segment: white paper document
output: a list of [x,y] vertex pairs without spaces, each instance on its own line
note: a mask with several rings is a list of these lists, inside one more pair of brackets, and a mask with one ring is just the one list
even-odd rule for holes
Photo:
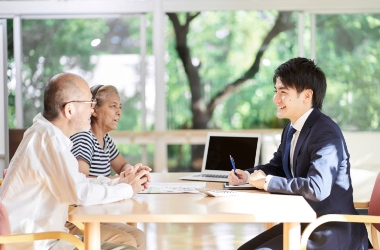
[[140,192],[140,194],[145,194],[170,193],[198,193],[200,192],[196,189],[205,189],[206,187],[206,182],[171,182],[167,183],[149,183],[148,189],[145,190]]
[[235,186],[233,185],[229,185],[229,183],[224,183],[224,189],[239,190],[258,190],[258,189],[254,187],[247,183],[242,185]]

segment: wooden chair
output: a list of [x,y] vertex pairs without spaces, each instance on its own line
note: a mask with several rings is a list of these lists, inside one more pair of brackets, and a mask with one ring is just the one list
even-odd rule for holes
[[73,235],[65,232],[61,232],[57,231],[56,232],[52,232],[34,233],[26,234],[4,235],[0,235],[0,244],[9,244],[14,243],[29,242],[39,240],[41,240],[58,239],[67,241],[71,243],[79,250],[84,250],[84,244],[80,239]]
[[368,207],[368,215],[358,215],[336,214],[332,214],[324,215],[318,218],[313,222],[308,225],[304,231],[301,238],[301,250],[306,250],[307,241],[313,231],[320,225],[329,222],[342,222],[367,223],[371,225],[371,231],[370,235],[374,249],[380,249],[377,236],[377,232],[380,231],[380,173],[379,173],[376,180],[369,203],[355,203],[355,208],[364,208]]
[[[9,132],[9,159],[11,160],[14,155],[23,137],[24,133],[27,130],[25,129],[10,129]],[[72,223],[79,228],[82,232],[83,234],[84,230],[84,226],[83,223],[79,222],[70,222]],[[137,223],[127,222],[127,224],[137,227]],[[74,207],[74,206],[70,206],[69,209],[69,213]],[[3,177],[4,179],[6,172],[6,170],[4,170]],[[1,185],[3,180],[1,178],[0,181],[0,187]]]
[[22,140],[24,133],[27,130],[25,129],[9,129],[9,161],[11,160],[15,153],[19,145]]
[[[0,244],[9,244],[14,243],[29,242],[37,240],[41,240],[58,239],[67,241],[73,244],[79,250],[84,250],[84,244],[80,239],[73,235],[65,232],[55,231],[53,232],[34,233],[26,234],[3,235],[0,235]],[[75,225],[83,232],[84,231],[84,227],[83,223],[77,222],[71,222]],[[3,179],[0,179],[0,186],[1,186]],[[69,212],[72,208],[73,209],[70,205]]]
[[[73,224],[81,231],[84,236],[84,224],[81,222],[71,221],[69,221]],[[69,212],[73,210],[76,206],[77,205],[70,205],[68,211]]]

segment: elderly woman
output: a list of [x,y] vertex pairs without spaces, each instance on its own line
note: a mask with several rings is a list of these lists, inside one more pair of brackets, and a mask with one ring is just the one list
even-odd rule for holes
[[[89,131],[77,133],[70,138],[73,143],[72,152],[77,159],[79,164],[79,171],[89,177],[94,177],[103,176],[112,178],[116,178],[111,176],[111,167],[119,176],[123,171],[127,171],[127,173],[133,169],[133,166],[128,163],[119,152],[108,133],[109,132],[116,129],[121,116],[121,110],[122,106],[118,92],[114,86],[108,85],[98,85],[91,88],[93,98],[97,103],[91,117],[91,128]],[[145,249],[145,234],[137,228],[124,223],[101,223],[101,235],[102,241],[110,242],[135,246],[139,249]],[[151,170],[149,167],[138,164],[135,168]],[[150,176],[148,175],[148,181],[150,181]],[[75,232],[77,235],[79,232]]]

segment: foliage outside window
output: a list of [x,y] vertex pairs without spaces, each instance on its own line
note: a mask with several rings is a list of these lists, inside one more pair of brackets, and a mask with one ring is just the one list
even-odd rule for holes
[[[192,128],[219,128],[225,130],[263,128],[282,128],[288,121],[278,119],[275,115],[275,107],[272,101],[273,93],[272,77],[274,69],[283,62],[298,55],[297,12],[259,11],[206,11],[198,13],[168,13],[165,30],[166,42],[166,72],[167,122],[169,130]],[[380,40],[380,14],[335,14],[333,15],[316,15],[316,61],[326,74],[328,85],[323,111],[330,116],[345,130],[380,130],[380,79],[379,56]],[[22,21],[23,39],[23,93],[25,127],[29,127],[34,116],[41,111],[43,88],[50,76],[60,71],[75,70],[89,79],[93,75],[97,56],[110,55],[139,54],[139,18],[119,19],[27,20]],[[199,164],[195,167],[196,159],[203,156],[203,148],[196,145],[173,145],[168,148],[169,166],[173,171],[175,166],[182,170],[199,169]],[[141,130],[140,112],[141,108],[140,95],[138,90],[134,96],[123,96],[123,113],[118,130]],[[10,78],[9,111],[9,126],[14,128],[14,92],[13,65],[12,23],[10,19],[8,23],[8,52],[10,64],[8,74]],[[142,152],[137,147],[125,145],[120,145],[121,152],[134,160]],[[149,13],[147,29],[148,57],[152,56],[152,17]],[[306,22],[305,37],[305,53],[309,56],[310,33],[308,18],[304,18]],[[96,37],[102,41],[98,47],[88,46]],[[150,160],[154,151],[152,144],[148,148]],[[147,129],[152,130],[154,125],[153,119]],[[260,47],[265,52],[260,54]]]
[[317,64],[325,71],[328,82],[328,87],[323,109],[328,114],[340,125],[343,130],[366,131],[380,131],[380,60],[380,14],[342,14],[340,15],[318,15],[316,20],[317,26],[317,37],[316,44]]

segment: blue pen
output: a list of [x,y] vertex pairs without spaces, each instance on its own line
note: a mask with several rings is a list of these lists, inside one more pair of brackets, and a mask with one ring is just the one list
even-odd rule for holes
[[236,173],[236,169],[234,161],[231,155],[230,156],[230,160],[234,170],[236,177],[238,177],[238,175]]

